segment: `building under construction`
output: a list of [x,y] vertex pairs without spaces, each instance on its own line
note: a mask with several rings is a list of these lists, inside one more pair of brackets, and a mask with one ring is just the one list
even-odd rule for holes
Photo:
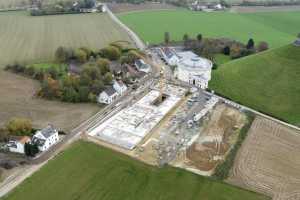
[[161,83],[154,86],[149,93],[139,100],[132,105],[125,108],[119,112],[91,131],[89,135],[114,145],[130,150],[135,148],[143,139],[146,135],[150,133],[153,128],[159,123],[170,110],[172,110],[183,97],[187,90],[181,87],[168,84]]

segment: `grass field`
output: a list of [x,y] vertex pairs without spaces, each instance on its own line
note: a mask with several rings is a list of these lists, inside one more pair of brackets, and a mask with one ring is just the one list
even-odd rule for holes
[[105,14],[88,14],[66,15],[47,16],[35,17],[29,16],[24,12],[5,12],[0,14],[0,65],[11,63],[15,61],[39,61],[50,60],[54,57],[54,53],[58,46],[75,47],[85,46],[97,49],[102,47],[114,41],[121,40],[131,41],[130,40],[127,34]]
[[29,66],[33,66],[34,68],[41,69],[50,69],[48,68],[53,67],[57,69],[64,69],[68,66],[66,64],[52,63],[35,63]]
[[192,37],[196,37],[197,33],[202,33],[204,37],[226,37],[238,40],[246,43],[251,36],[256,42],[263,41],[267,41],[271,47],[278,47],[292,42],[295,38],[299,30],[300,12],[279,12],[257,13],[247,13],[243,14],[224,12],[215,12],[209,13],[178,10],[174,11],[149,11],[124,14],[120,14],[119,17],[122,21],[130,27],[145,41],[151,43],[158,43],[163,41],[164,32],[169,31],[172,40],[182,40],[183,34],[188,33]]
[[263,200],[268,198],[252,192],[247,191],[221,183],[212,181],[208,179],[182,170],[169,167],[165,167],[160,169],[148,166],[140,162],[134,160],[126,156],[87,142],[77,142],[69,149],[50,162],[44,167],[21,185],[4,200],[30,200],[34,199],[53,200],[122,200],[183,200],[196,200],[200,199],[213,200]]
[[220,93],[255,109],[268,113],[285,120],[293,124],[300,125],[300,53],[300,47],[295,47],[291,45],[285,46],[259,54],[251,56],[227,63],[223,65],[217,70],[213,71],[212,79],[209,84],[210,88],[215,90]]

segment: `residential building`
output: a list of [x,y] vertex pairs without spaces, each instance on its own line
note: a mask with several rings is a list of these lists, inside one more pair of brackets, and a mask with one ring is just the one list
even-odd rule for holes
[[146,64],[143,59],[139,59],[135,61],[135,67],[136,67],[138,71],[142,71],[143,72],[148,73],[152,70],[151,69],[150,65]]
[[98,102],[101,103],[106,104],[110,104],[114,101],[116,100],[119,95],[117,91],[111,86],[107,88],[98,95]]
[[113,84],[113,88],[116,90],[119,95],[123,95],[126,90],[127,90],[127,86],[122,82],[124,81],[119,80],[115,80]]
[[43,151],[41,152],[48,150],[48,149],[59,141],[59,137],[58,132],[52,125],[48,125],[47,127],[43,129],[36,132],[32,139],[32,143],[35,144],[37,144],[40,151]]
[[19,153],[24,154],[25,152],[25,144],[30,142],[31,141],[30,137],[26,136],[20,136],[22,137],[14,136],[16,137],[11,137],[7,145],[7,148],[8,146],[10,152]]

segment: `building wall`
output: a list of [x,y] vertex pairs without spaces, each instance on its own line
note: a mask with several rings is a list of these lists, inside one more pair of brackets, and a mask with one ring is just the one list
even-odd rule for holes
[[98,100],[99,103],[110,104],[116,99],[117,99],[118,95],[119,94],[114,94],[113,96],[109,96],[104,92],[103,92],[99,95]]
[[17,144],[16,142],[17,148],[9,147],[9,151],[11,152],[24,154],[25,153],[24,149],[24,145],[20,143],[17,142]]
[[48,149],[59,141],[59,138],[57,130],[56,133],[52,135],[48,138],[46,139],[45,144],[41,147],[39,147],[40,152],[41,151],[45,151],[48,150]]
[[[190,71],[187,69],[179,65],[177,69],[176,74],[178,79],[201,88],[204,89],[208,87],[208,82],[211,78],[211,70],[207,70],[203,71],[200,70]],[[202,76],[206,78],[206,80],[200,78],[194,77],[196,76]]]

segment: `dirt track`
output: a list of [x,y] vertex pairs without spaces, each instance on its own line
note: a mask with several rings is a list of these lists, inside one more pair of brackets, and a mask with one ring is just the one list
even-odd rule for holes
[[227,182],[271,196],[275,200],[299,200],[300,198],[300,132],[283,126],[269,120],[258,117],[253,123],[248,135],[241,148],[236,159],[231,176]]

